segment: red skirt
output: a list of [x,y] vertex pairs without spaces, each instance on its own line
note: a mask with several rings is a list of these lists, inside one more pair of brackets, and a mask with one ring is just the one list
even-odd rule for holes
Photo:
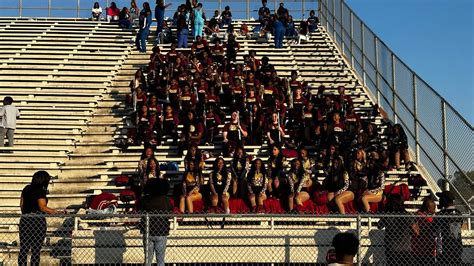
[[266,213],[283,213],[285,212],[281,205],[281,204],[279,199],[272,198],[268,198],[263,202],[264,208]]
[[229,199],[229,204],[230,212],[234,214],[237,213],[247,213],[250,211],[248,207],[245,203],[244,200],[236,198],[233,198]]

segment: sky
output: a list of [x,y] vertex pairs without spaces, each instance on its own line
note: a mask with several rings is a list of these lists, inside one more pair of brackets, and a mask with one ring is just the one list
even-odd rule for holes
[[[443,97],[472,125],[474,121],[474,23],[473,19],[474,11],[474,0],[345,0],[353,10],[403,61]],[[235,16],[246,17],[245,2],[241,0],[235,1],[239,4],[234,4],[230,1],[222,0],[222,9],[228,2]],[[90,7],[96,0],[80,0],[80,17],[87,17],[90,13]],[[77,0],[50,0],[53,6],[75,8]],[[24,8],[23,16],[47,16],[48,12],[44,10]],[[22,0],[25,7],[47,6],[48,0]],[[210,15],[214,9],[218,8],[216,0],[208,1],[203,0],[207,14]],[[76,11],[53,11],[51,16],[76,16]],[[260,0],[250,0],[251,16],[256,17],[256,10],[260,4]],[[166,0],[173,3],[164,16],[171,16],[178,4],[185,1],[171,0]],[[0,16],[18,16],[18,10],[0,9]],[[0,0],[0,7],[17,5],[18,0]],[[288,9],[300,9],[298,1],[293,0],[286,3]],[[116,0],[118,6],[128,5],[130,0]],[[317,8],[307,1],[306,5],[307,9]],[[275,2],[270,0],[269,7],[273,8]],[[98,0],[104,7],[105,0]],[[139,5],[144,1],[138,0]],[[154,0],[148,0],[154,4]]]
[[350,7],[389,47],[397,55],[413,70],[454,107],[472,126],[474,123],[474,23],[473,19],[474,11],[474,0],[469,0],[346,0]]

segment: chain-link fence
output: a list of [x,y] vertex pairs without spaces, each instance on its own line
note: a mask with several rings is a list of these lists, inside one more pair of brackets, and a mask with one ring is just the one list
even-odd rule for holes
[[387,118],[402,125],[407,135],[409,145],[418,164],[422,165],[439,185],[447,180],[454,188],[465,208],[472,211],[472,207],[474,179],[473,148],[474,134],[473,127],[457,112],[434,90],[392,52],[350,8],[343,0],[320,0],[319,7],[319,15],[321,23],[333,39],[371,95],[373,100],[386,112]]
[[326,215],[322,216],[308,215],[285,215],[251,214],[231,215],[205,214],[182,215],[150,214],[104,216],[96,215],[28,216],[0,215],[0,265],[12,265],[30,260],[40,260],[43,265],[60,264],[140,264],[157,260],[172,264],[211,264],[218,265],[226,263],[243,264],[290,264],[313,265],[317,263],[326,263],[339,257],[342,252],[351,250],[347,241],[334,253],[333,238],[340,232],[351,232],[360,242],[354,255],[354,262],[364,263],[410,265],[431,265],[437,262],[441,265],[457,265],[474,263],[474,236],[471,229],[472,216],[460,216],[384,215]]

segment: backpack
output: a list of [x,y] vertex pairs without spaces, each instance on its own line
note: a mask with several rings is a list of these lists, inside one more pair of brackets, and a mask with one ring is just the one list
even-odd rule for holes
[[114,181],[116,186],[116,187],[120,187],[129,185],[130,181],[130,178],[129,177],[124,175],[119,175],[121,176],[116,177]]
[[95,196],[92,201],[89,207],[94,210],[104,210],[112,206],[118,207],[118,199],[115,195],[111,193],[104,192],[100,194]]
[[401,184],[397,185],[391,184],[393,185],[386,185],[383,192],[384,195],[387,199],[392,195],[398,194],[402,196],[402,199],[405,201],[409,200],[410,196],[410,194],[409,189],[407,184]]

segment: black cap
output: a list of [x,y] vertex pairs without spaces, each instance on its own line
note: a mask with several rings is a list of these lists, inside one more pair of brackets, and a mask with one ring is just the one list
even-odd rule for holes
[[441,199],[445,200],[446,203],[454,203],[455,199],[455,198],[454,194],[450,191],[442,191],[444,192],[439,192],[435,194]]

